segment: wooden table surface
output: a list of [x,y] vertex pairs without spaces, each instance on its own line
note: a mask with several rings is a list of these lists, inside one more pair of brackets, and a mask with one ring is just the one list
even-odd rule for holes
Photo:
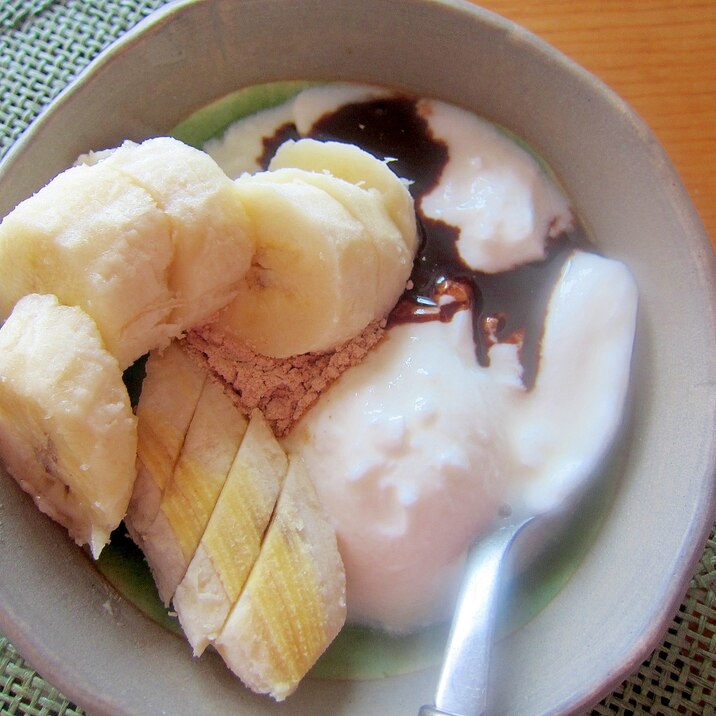
[[714,247],[716,248],[716,0],[471,0],[476,4],[517,22],[550,43],[605,82],[633,107],[656,134],[673,162],[699,213]]

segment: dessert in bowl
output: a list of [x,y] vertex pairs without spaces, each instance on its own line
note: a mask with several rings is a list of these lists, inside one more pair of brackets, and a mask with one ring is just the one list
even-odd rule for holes
[[[601,152],[589,149],[592,138],[579,142],[580,153],[576,149],[577,144],[571,144],[570,152],[563,149],[571,137],[574,140],[578,133],[578,125],[585,121],[585,106],[581,106],[581,116],[578,90],[589,96],[591,102],[599,100],[605,102],[605,112],[615,111],[614,100],[600,88],[596,88],[580,72],[558,60],[555,65],[547,62],[553,72],[562,73],[560,81],[572,80],[571,93],[563,95],[548,81],[551,76],[542,65],[538,73],[533,62],[518,75],[508,71],[521,51],[527,53],[530,58],[553,59],[548,50],[528,36],[520,36],[520,32],[511,26],[496,20],[490,16],[468,12],[467,17],[472,17],[481,33],[478,43],[467,43],[480,57],[473,57],[467,47],[463,49],[470,57],[452,58],[454,60],[460,59],[454,66],[474,66],[478,61],[487,62],[488,56],[498,64],[482,65],[485,70],[478,84],[495,82],[493,86],[476,87],[472,75],[469,81],[463,76],[460,82],[463,92],[458,92],[454,78],[446,65],[442,67],[442,75],[435,79],[435,84],[430,85],[414,65],[412,72],[406,74],[405,60],[413,56],[407,40],[396,55],[395,66],[386,74],[386,67],[377,67],[373,71],[362,62],[360,68],[351,66],[350,58],[361,50],[369,50],[365,43],[369,40],[356,36],[354,45],[348,46],[345,50],[338,49],[341,45],[337,42],[330,52],[325,50],[323,61],[325,64],[322,68],[314,64],[318,58],[315,43],[300,62],[306,62],[305,71],[290,70],[281,64],[273,67],[263,63],[263,54],[244,56],[244,66],[250,66],[258,72],[261,65],[261,72],[255,76],[238,76],[234,69],[231,77],[224,80],[224,86],[209,88],[197,88],[197,96],[189,98],[186,92],[173,92],[167,88],[167,95],[183,106],[170,107],[168,102],[163,108],[167,115],[155,124],[150,112],[138,120],[145,125],[141,128],[134,125],[132,119],[125,117],[127,124],[103,127],[103,136],[72,138],[72,133],[65,130],[63,138],[69,144],[76,143],[74,148],[69,146],[67,156],[58,157],[54,167],[45,167],[35,169],[40,173],[47,169],[46,175],[31,178],[26,174],[39,165],[29,160],[33,150],[44,146],[43,156],[52,156],[51,143],[42,145],[43,134],[47,137],[52,137],[51,125],[61,119],[65,111],[72,115],[78,109],[77,96],[90,104],[82,104],[83,109],[91,113],[93,100],[103,105],[111,94],[108,90],[104,97],[92,97],[91,87],[117,86],[117,78],[105,75],[121,68],[122,62],[132,58],[132,51],[137,53],[135,60],[146,59],[146,43],[158,50],[170,50],[166,43],[169,37],[175,37],[182,27],[207,28],[210,16],[215,22],[211,27],[224,26],[229,36],[217,39],[217,45],[225,49],[231,42],[238,42],[243,52],[248,52],[252,48],[257,52],[256,37],[261,36],[250,33],[248,36],[240,33],[241,27],[245,33],[245,23],[254,23],[267,20],[266,14],[277,7],[271,4],[255,5],[247,4],[244,9],[252,12],[240,22],[236,19],[234,24],[224,22],[236,13],[238,15],[236,8],[222,5],[220,3],[196,3],[179,7],[169,19],[160,17],[156,22],[145,27],[143,34],[133,36],[127,43],[128,50],[120,52],[117,47],[115,53],[96,65],[85,81],[75,89],[74,93],[67,94],[52,112],[34,128],[31,140],[20,146],[5,164],[8,172],[13,172],[12,190],[8,194],[8,201],[13,201],[9,195],[17,189],[16,202],[59,170],[72,163],[77,155],[89,149],[114,145],[128,136],[138,140],[150,134],[165,134],[177,121],[186,117],[195,109],[241,86],[255,84],[255,82],[294,76],[314,80],[351,79],[351,80],[370,81],[429,96],[438,96],[466,105],[471,109],[501,123],[523,137],[547,159],[560,178],[595,238],[595,242],[608,255],[623,258],[637,275],[637,282],[642,293],[644,283],[647,297],[646,317],[649,317],[650,286],[653,284],[654,277],[648,273],[644,275],[644,260],[648,267],[650,255],[643,256],[638,248],[639,238],[647,233],[653,242],[655,235],[662,235],[666,218],[662,215],[651,220],[643,211],[637,211],[638,217],[632,215],[638,205],[628,202],[626,207],[619,191],[616,191],[613,184],[596,186],[595,175],[590,173],[603,166],[606,159],[600,155],[612,145],[605,143]],[[634,503],[629,502],[630,491],[640,486],[647,487],[635,475],[643,474],[634,470],[634,446],[630,442],[626,456],[626,466],[619,482],[618,492],[597,539],[566,588],[533,620],[512,637],[506,639],[504,645],[506,649],[516,649],[522,658],[507,662],[522,670],[520,680],[530,675],[525,660],[531,663],[534,670],[530,676],[529,693],[521,698],[530,698],[534,708],[539,708],[540,689],[545,681],[539,679],[538,668],[545,661],[540,656],[536,644],[556,638],[570,654],[568,648],[578,649],[573,636],[571,643],[565,625],[572,624],[578,613],[585,619],[582,603],[578,609],[575,602],[570,610],[570,594],[573,598],[578,594],[582,582],[582,594],[590,594],[593,590],[586,588],[583,580],[590,574],[590,569],[596,569],[599,562],[606,554],[602,550],[611,544],[613,550],[617,545],[606,539],[611,534],[610,527],[614,528],[614,521],[627,504],[632,508],[628,513],[634,516]],[[206,681],[199,674],[205,675],[207,680],[216,683],[216,680],[224,678],[209,665],[214,663],[207,659],[190,666],[188,654],[182,645],[169,640],[167,652],[164,651],[163,641],[167,638],[162,632],[152,632],[152,628],[136,616],[130,605],[117,601],[107,595],[112,592],[104,592],[100,581],[95,589],[89,588],[84,599],[101,596],[101,603],[96,603],[82,612],[85,618],[96,618],[96,627],[100,629],[109,611],[114,611],[114,620],[104,628],[114,626],[122,635],[118,641],[111,640],[114,643],[109,648],[118,650],[114,652],[117,657],[124,652],[123,659],[112,659],[118,671],[124,669],[123,661],[131,653],[130,668],[138,665],[137,659],[152,658],[148,652],[160,649],[162,654],[172,653],[172,647],[180,663],[174,664],[164,673],[164,669],[161,674],[156,669],[150,680],[156,685],[157,692],[165,692],[165,687],[154,680],[165,676],[174,684],[182,683],[182,688],[177,691],[178,698],[193,698],[194,695],[206,700],[205,709],[212,703],[206,689]],[[427,700],[426,696],[430,688],[425,673],[359,684],[354,683],[307,682],[288,704],[288,707],[302,710],[310,709],[310,699],[322,693],[321,700],[326,703],[325,699],[335,699],[335,709],[349,707],[345,705],[349,701],[357,705],[361,698],[366,698],[374,703],[376,698],[396,699],[383,702],[386,708],[393,708],[403,697],[401,695],[413,690],[416,683],[425,684],[425,695],[419,695],[414,704]],[[433,22],[428,23],[432,30],[438,29],[436,37],[448,37],[448,29],[459,27],[466,11],[457,7],[445,8],[444,6],[425,5],[426,6],[386,5],[382,7],[384,12],[410,13],[405,8],[421,8],[424,13],[435,12],[437,25]],[[606,664],[604,659],[592,650],[590,657],[588,685],[575,689],[573,686],[565,686],[571,693],[558,696],[553,683],[549,686],[549,697],[546,692],[542,695],[550,699],[556,698],[558,708],[564,708],[571,698],[574,706],[595,695],[595,689],[607,688],[606,682],[592,676],[596,663]],[[635,395],[639,397],[639,405],[649,405],[659,394],[648,390],[644,393],[645,379],[648,386],[651,381],[649,377],[655,375],[646,369],[656,357],[651,351],[645,355],[637,343],[636,372],[634,382]],[[638,648],[635,649],[635,641],[632,639],[629,651],[631,663],[622,652],[618,660],[624,669],[635,662],[632,659],[642,655],[647,642],[655,636],[653,633],[649,636],[649,629],[643,629],[646,623],[641,614],[635,622],[628,624],[631,635],[636,632],[643,635],[636,640]],[[547,131],[547,126],[554,126],[554,114],[551,115],[558,97],[571,97],[574,116],[569,118],[576,122],[576,126],[569,123],[564,115],[560,114],[560,139],[550,146],[549,137],[552,135]],[[629,569],[619,575],[619,583],[598,581],[601,596],[606,601],[602,606],[605,607],[624,594],[625,585],[628,585]],[[630,134],[626,131],[634,127],[622,128],[627,136],[620,136],[615,127],[611,127],[610,141],[616,145],[616,153],[624,152],[626,147],[641,146],[641,140],[645,137],[644,131]],[[157,74],[152,79],[158,88],[175,78],[175,71],[170,78],[165,65],[172,55],[153,56],[157,62],[148,65],[157,68]],[[271,706],[253,700],[239,688],[227,687],[238,705],[251,703],[245,707],[253,712],[262,709],[270,710]],[[682,524],[681,533],[690,537],[679,544],[688,544],[690,549],[694,540],[697,540],[705,521],[694,520],[691,514],[686,528]],[[564,662],[559,682],[574,684],[574,680],[581,683],[587,674]],[[387,50],[378,28],[372,25],[370,33],[378,44],[371,47],[374,51],[368,55],[385,58]],[[665,207],[663,210],[671,218],[670,233],[672,235],[680,230],[681,235],[693,231],[698,235],[698,225],[681,226]],[[531,634],[534,637],[535,631],[548,624],[556,630],[548,637],[544,632],[531,647],[519,642]],[[639,429],[639,436],[650,434],[648,428],[652,425],[649,410],[634,423],[633,430]],[[111,694],[96,695],[102,690],[88,686],[85,693],[85,703],[100,703],[89,699],[112,698]],[[629,180],[620,173],[632,168],[616,160],[617,156],[610,156],[616,177]],[[150,633],[159,640],[160,646],[147,644],[138,649],[136,644],[130,648],[130,643],[147,638]],[[132,114],[138,116],[142,104],[141,96],[134,99],[124,98],[126,104],[132,106]],[[704,454],[689,450],[689,444],[694,445],[686,440],[680,440],[679,445],[693,459]],[[139,624],[144,624],[143,629],[121,629],[121,622],[126,624],[136,619]],[[328,66],[336,64],[329,57],[341,56],[346,65],[339,70]],[[505,89],[498,91],[500,79],[504,82],[509,77],[514,84],[505,95]],[[525,87],[531,90],[530,117],[526,116]],[[32,656],[32,636],[16,639],[21,644],[26,643],[29,655]],[[587,611],[590,616],[586,619],[591,624],[591,618],[604,618],[605,613],[595,613],[593,604]],[[696,491],[702,496],[702,501],[707,504],[712,497],[703,487]],[[39,553],[32,560],[43,558],[52,554],[47,544],[44,550],[37,550]],[[75,694],[82,690],[82,679],[69,678],[64,681],[74,681]],[[402,17],[402,21],[414,37],[418,28],[407,22],[407,17]],[[664,206],[673,208],[673,202],[683,198],[678,195],[665,199]],[[667,591],[673,590],[671,603],[683,585],[670,584]],[[652,175],[648,171],[641,172],[642,181],[653,180],[659,173]],[[183,51],[191,55],[192,43],[186,38],[186,44],[182,41]],[[330,38],[329,24],[321,28],[321,38]],[[75,668],[83,670],[81,653],[73,661]],[[648,553],[639,555],[651,565],[655,555]],[[632,216],[632,224],[626,230],[620,223]],[[334,8],[328,14],[333,23],[336,19],[334,13],[339,11]],[[536,101],[535,96],[538,94],[545,100],[551,100],[546,104]],[[583,622],[579,622],[587,631],[583,630],[582,638],[587,638],[588,628]],[[599,647],[611,651],[608,639]],[[694,469],[692,474],[703,477],[703,470]],[[668,486],[668,480],[662,475],[659,484]],[[67,585],[53,592],[66,594]],[[212,693],[212,698],[225,698],[222,693]],[[670,507],[673,512],[672,519],[677,519],[673,501]],[[78,568],[84,570],[89,566],[80,561]],[[654,590],[645,588],[647,594],[653,598]],[[466,101],[464,91],[468,86],[470,96]],[[667,347],[657,340],[659,351]],[[661,587],[655,591],[663,590],[663,577],[658,580]],[[364,11],[343,9],[344,12],[358,12],[360,15]],[[201,712],[201,706],[192,707],[192,711]],[[413,710],[409,704],[414,702],[406,701],[406,709]],[[14,612],[19,618],[16,624],[22,622],[20,613]],[[508,710],[519,706],[510,707],[510,701],[505,702]],[[318,32],[317,26],[312,26],[310,32]],[[86,660],[93,660],[89,652],[86,653]],[[214,711],[222,707],[213,702]],[[415,20],[419,27],[425,19]],[[613,674],[613,663],[608,668],[609,673]],[[6,630],[13,636],[12,626]],[[615,633],[613,638],[618,641],[621,638]],[[643,457],[642,451],[637,451],[637,456]],[[24,503],[18,503],[17,509],[21,509]],[[25,182],[27,191],[23,191],[22,184]],[[3,208],[4,214],[12,205]],[[586,177],[591,176],[592,182],[587,182]],[[591,127],[590,133],[600,128]],[[201,67],[195,68],[201,76]],[[36,550],[27,549],[28,555]],[[608,202],[609,211],[603,207]],[[75,626],[75,638],[77,638],[77,627]],[[659,614],[664,606],[659,605]],[[636,193],[640,194],[643,184]],[[88,575],[90,581],[96,578]],[[326,48],[321,44],[321,52]],[[35,571],[40,567],[35,563]],[[128,704],[124,707],[128,709],[132,707]],[[45,578],[51,573],[46,571]],[[634,528],[633,522],[628,528]],[[663,591],[660,594],[663,603]],[[293,48],[297,53],[300,48]],[[271,58],[276,63],[278,58]],[[636,186],[630,182],[627,185]]]

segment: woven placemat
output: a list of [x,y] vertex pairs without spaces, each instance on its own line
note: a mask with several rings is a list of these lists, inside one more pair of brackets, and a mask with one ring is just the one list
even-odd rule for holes
[[[161,0],[0,0],[0,158],[42,109],[107,45],[165,2]],[[716,533],[712,531],[684,601],[660,645],[640,668],[592,711],[593,716],[640,714],[716,716]],[[0,714],[31,716],[80,716],[85,713],[31,668],[8,640],[0,635]]]

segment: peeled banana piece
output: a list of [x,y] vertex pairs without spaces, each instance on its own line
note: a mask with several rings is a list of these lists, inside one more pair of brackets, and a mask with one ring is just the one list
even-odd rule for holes
[[31,294],[20,299],[0,331],[0,456],[8,471],[31,496],[40,510],[64,526],[79,545],[88,544],[95,559],[125,514],[134,481],[137,438],[136,422],[117,360],[106,351],[94,321],[79,308],[60,305],[55,296]]
[[221,314],[218,326],[248,343],[258,353],[280,358],[298,354],[329,349],[358,333],[364,320],[345,320],[355,302],[352,296],[344,300],[344,290],[364,285],[370,274],[369,263],[361,258],[367,242],[365,228],[342,205],[321,189],[306,183],[279,183],[266,174],[239,178],[237,184],[252,221],[257,246],[253,261],[236,298]]
[[218,637],[231,608],[237,599],[259,554],[264,534],[273,512],[288,465],[286,454],[274,436],[262,413],[256,409],[251,416],[247,430],[202,538],[185,575],[174,595],[173,605],[185,633],[197,657]]
[[142,547],[155,580],[161,598],[165,604],[169,604],[195,553],[240,445],[248,423],[220,386],[212,380],[206,380],[204,384],[173,472],[162,493],[159,509],[152,523],[142,534]]
[[366,151],[354,145],[335,141],[321,141],[310,139],[303,139],[296,141],[290,140],[285,142],[279,147],[271,161],[269,167],[271,171],[283,168],[297,168],[313,172],[326,173],[367,190],[378,192],[385,208],[395,225],[399,229],[407,250],[413,255],[417,251],[418,238],[413,200],[406,183],[395,175],[385,162],[378,160]]
[[170,269],[173,251],[168,219],[148,194],[131,180],[108,166],[76,166],[60,174],[37,193],[17,206],[0,224],[0,319],[5,319],[21,296],[34,292],[56,295],[62,304],[79,306],[94,319],[108,349],[125,368],[144,352],[147,345],[166,341],[175,329],[164,322],[173,306],[173,297],[165,278]]
[[249,265],[253,247],[247,233],[246,216],[231,181],[206,154],[167,137],[133,145],[126,145],[64,171],[7,215],[0,224],[0,320],[4,320],[21,297],[33,292],[57,295],[62,304],[81,306],[95,321],[107,347],[124,369],[152,348],[166,346],[171,338],[211,315],[229,301]]
[[[164,353],[150,356],[143,391],[138,407],[140,436],[157,441],[141,461],[151,465],[151,490],[135,491],[128,519],[134,522],[129,534],[137,536],[137,515],[150,524],[142,529],[138,543],[142,547],[165,605],[171,601],[196,656],[213,644],[249,688],[281,700],[291,693],[342,627],[345,620],[345,575],[333,528],[322,509],[312,483],[301,461],[287,456],[261,412],[254,409],[248,424],[217,384],[196,374],[180,344],[174,344]],[[142,427],[149,418],[153,428]],[[153,481],[153,474],[165,476]],[[157,482],[166,480],[162,490]]]
[[152,351],[146,362],[144,378],[136,411],[138,440],[137,451],[137,475],[124,523],[135,543],[142,547],[144,543],[144,534],[154,521],[159,510],[164,489],[172,477],[205,382],[208,378],[206,371],[199,367],[183,348],[181,343],[173,341],[164,351]]
[[215,646],[231,670],[253,691],[270,695],[281,702],[296,689],[300,681],[342,628],[346,614],[344,568],[337,548],[335,532],[321,506],[313,485],[300,458],[290,457],[288,472],[260,552],[240,597],[234,605]]
[[184,329],[196,325],[227,304],[234,295],[238,281],[249,267],[253,246],[248,233],[248,218],[231,180],[208,154],[170,137],[157,137],[138,144],[128,142],[103,156],[101,163],[123,173],[148,192],[168,219],[174,251],[168,281],[175,302],[168,321]]
[[[292,145],[297,165],[300,159],[309,169],[286,167],[237,178],[235,184],[249,216],[256,250],[250,267],[236,297],[220,315],[216,327],[249,344],[256,352],[279,358],[311,352],[332,350],[360,333],[371,321],[383,319],[402,293],[411,270],[417,243],[412,201],[401,181],[384,164],[358,148],[350,156],[357,160],[357,170],[346,170],[350,157],[344,157],[344,145],[301,140]],[[392,190],[400,197],[407,196],[409,211],[405,216],[397,209],[398,199],[386,201]],[[332,152],[340,156],[333,161],[352,181],[337,177],[330,173]],[[289,152],[278,153],[287,161],[294,156]],[[391,211],[402,218],[400,227]],[[385,189],[372,188],[372,184],[385,185]]]
[[[271,181],[283,183],[304,183],[317,187],[335,200],[357,221],[363,226],[363,236],[355,251],[346,254],[345,260],[355,270],[361,265],[362,275],[354,275],[356,289],[350,301],[351,291],[344,287],[343,307],[357,326],[364,327],[373,320],[386,316],[395,305],[403,291],[411,273],[413,261],[413,252],[406,244],[399,229],[387,211],[378,191],[359,186],[324,172],[316,172],[293,168],[285,168],[270,172]],[[347,315],[341,320],[348,321]]]

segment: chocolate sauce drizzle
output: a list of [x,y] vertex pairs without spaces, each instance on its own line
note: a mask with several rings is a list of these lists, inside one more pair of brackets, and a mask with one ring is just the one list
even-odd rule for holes
[[[435,320],[449,321],[458,310],[471,308],[476,356],[480,365],[489,366],[488,349],[496,342],[511,342],[519,345],[525,388],[533,387],[538,370],[543,330],[549,297],[565,261],[575,246],[586,246],[584,232],[578,224],[570,233],[548,241],[545,259],[496,274],[489,274],[472,270],[461,258],[457,249],[458,228],[425,216],[421,208],[421,199],[436,186],[449,159],[449,151],[446,144],[433,136],[428,123],[418,112],[417,99],[406,97],[392,97],[346,105],[320,118],[314,125],[309,136],[316,139],[341,141],[355,144],[382,160],[389,160],[388,166],[399,176],[410,181],[410,191],[414,199],[420,235],[420,243],[408,287],[389,317],[388,325]],[[265,138],[262,165],[266,168],[277,148],[285,140],[299,137],[294,125],[283,125],[272,137]],[[447,293],[451,301],[443,300]]]

